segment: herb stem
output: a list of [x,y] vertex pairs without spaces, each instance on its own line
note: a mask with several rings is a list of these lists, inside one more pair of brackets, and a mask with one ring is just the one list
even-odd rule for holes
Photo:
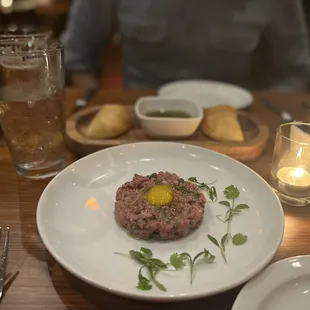
[[216,202],[217,200],[217,195],[216,188],[213,186],[210,187],[209,185],[211,185],[215,183],[216,181],[209,183],[199,182],[196,177],[191,177],[187,180],[197,185],[201,190],[205,190],[207,193],[211,201],[209,202]]
[[193,282],[194,270],[194,263],[190,257],[190,282],[191,286]]
[[156,287],[162,291],[166,292],[166,289],[164,285],[159,282],[158,281],[155,277],[155,276],[158,271],[158,269],[155,269],[155,271],[152,267],[148,267],[151,281],[153,282]]
[[226,264],[228,264],[226,257],[225,251],[221,246],[220,250],[221,248],[221,253],[222,257]]
[[230,213],[231,215],[229,219],[227,221],[227,235],[230,236],[231,236],[230,232],[231,228],[231,223],[232,215],[234,212],[235,203],[235,199],[232,199],[232,205],[230,209]]

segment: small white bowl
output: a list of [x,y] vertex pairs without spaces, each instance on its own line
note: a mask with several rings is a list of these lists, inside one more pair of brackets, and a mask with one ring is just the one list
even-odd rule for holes
[[[191,136],[197,129],[203,117],[203,110],[194,103],[188,100],[157,97],[142,97],[135,103],[135,113],[141,122],[141,126],[148,136],[156,138],[183,138]],[[148,113],[159,110],[162,109],[172,111],[184,111],[192,117],[186,118],[164,117],[155,117],[147,116]]]

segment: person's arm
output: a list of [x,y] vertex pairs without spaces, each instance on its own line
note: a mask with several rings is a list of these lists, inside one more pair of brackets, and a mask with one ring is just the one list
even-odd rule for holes
[[267,45],[269,58],[265,65],[270,67],[271,75],[271,79],[270,84],[272,89],[280,91],[304,91],[309,87],[310,71],[309,35],[307,28],[302,4],[302,0],[272,0],[271,10],[270,21],[265,33],[265,37]]
[[103,51],[105,46],[109,41],[115,29],[115,0],[74,0],[70,11],[66,29],[62,37],[64,48],[64,56],[65,66],[69,81],[75,85],[83,89],[92,88],[97,88],[99,85],[99,79],[102,68]]

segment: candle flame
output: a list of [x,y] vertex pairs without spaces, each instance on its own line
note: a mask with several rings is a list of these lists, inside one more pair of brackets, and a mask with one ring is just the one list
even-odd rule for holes
[[305,172],[303,168],[296,168],[292,170],[291,171],[291,176],[295,178],[301,178],[304,174]]
[[277,174],[277,178],[282,182],[289,185],[296,186],[306,187],[310,187],[310,173],[306,170],[304,168],[298,167],[283,167],[278,170]]

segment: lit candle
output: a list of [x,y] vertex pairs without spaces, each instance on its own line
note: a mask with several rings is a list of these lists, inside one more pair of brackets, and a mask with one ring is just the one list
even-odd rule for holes
[[299,167],[283,167],[278,170],[277,175],[278,179],[282,182],[288,185],[299,187],[309,187],[310,185],[310,173],[304,169]]
[[282,193],[290,197],[299,198],[305,198],[309,197],[310,193],[310,173],[303,168],[299,167],[283,167],[278,170],[276,175],[277,181],[276,180],[277,187]]
[[310,204],[310,124],[299,122],[291,122],[293,123],[282,124],[278,129],[274,151],[274,155],[271,168],[270,183],[271,186],[279,197],[281,201],[289,205],[300,206],[304,206]]

